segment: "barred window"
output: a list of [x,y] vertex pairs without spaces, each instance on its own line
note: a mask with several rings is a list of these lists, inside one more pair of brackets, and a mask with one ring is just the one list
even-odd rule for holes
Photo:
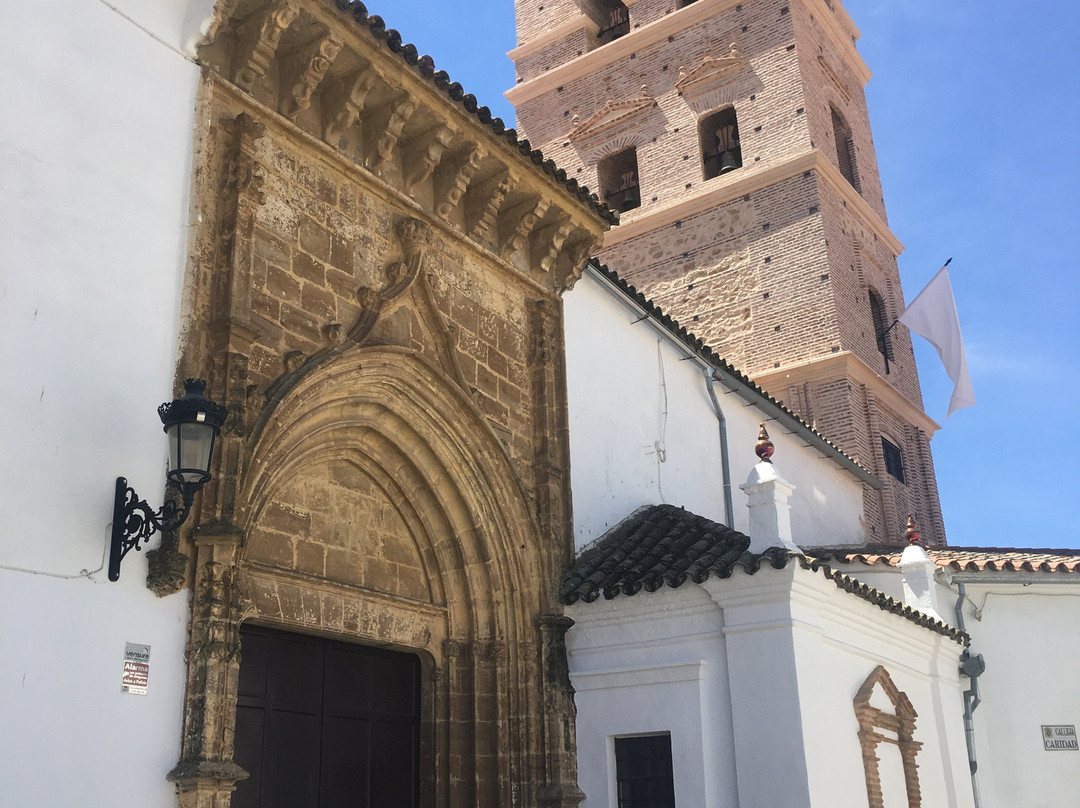
[[615,738],[615,747],[618,808],[674,808],[675,802],[670,733],[658,735],[621,738]]
[[901,449],[896,445],[883,436],[881,439],[886,472],[902,483],[905,483],[904,467]]

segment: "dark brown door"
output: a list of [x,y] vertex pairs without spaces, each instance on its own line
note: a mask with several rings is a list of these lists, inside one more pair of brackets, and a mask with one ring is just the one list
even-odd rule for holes
[[241,627],[242,650],[236,728],[235,759],[251,776],[239,783],[231,801],[234,808],[417,808],[419,789],[420,664],[417,656],[259,627]]

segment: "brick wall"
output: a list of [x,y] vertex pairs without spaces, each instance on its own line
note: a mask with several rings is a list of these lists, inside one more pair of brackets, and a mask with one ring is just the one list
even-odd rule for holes
[[[559,68],[560,43],[551,43],[542,62],[531,61],[516,92],[519,129],[578,180],[598,190],[597,163],[605,154],[628,147],[636,148],[642,206],[621,216],[635,235],[621,238],[615,230],[598,256],[728,360],[752,376],[849,351],[878,375],[870,383],[842,378],[771,391],[885,481],[884,492],[866,489],[867,538],[898,541],[908,511],[918,513],[928,541],[943,541],[932,462],[925,435],[878,403],[888,386],[921,409],[922,401],[909,332],[900,326],[891,330],[888,374],[878,344],[870,303],[871,290],[882,299],[889,324],[902,311],[904,301],[893,245],[882,236],[885,213],[860,69],[845,38],[854,35],[841,17],[830,33],[814,15],[828,9],[796,0],[755,0],[743,3],[695,3],[675,11],[675,3],[643,0],[630,5],[631,34]],[[736,110],[742,156],[740,168],[705,181],[699,120],[729,105]],[[833,111],[850,130],[858,191],[870,210],[863,214],[815,170],[790,172],[785,167],[817,150],[839,170]],[[575,126],[593,116],[607,101],[626,102],[645,96],[655,105],[606,137],[568,137]],[[683,93],[678,83],[709,57],[746,59],[734,75]],[[883,432],[903,450],[908,482],[898,483],[884,473],[879,440]],[[519,20],[541,4],[518,1]],[[526,40],[542,29],[530,28],[520,35]],[[686,216],[666,213],[686,206]],[[709,204],[692,204],[708,195]]]

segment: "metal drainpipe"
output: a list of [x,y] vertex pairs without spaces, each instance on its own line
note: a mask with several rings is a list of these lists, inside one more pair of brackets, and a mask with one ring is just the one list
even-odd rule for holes
[[[961,671],[970,677],[970,688],[963,693],[964,705],[964,726],[975,808],[981,808],[981,798],[976,774],[978,766],[976,756],[973,721],[972,714],[981,702],[978,679],[985,667],[982,654],[971,656],[968,649],[965,649],[961,657]],[[966,633],[965,623],[962,611],[966,596],[965,584],[961,581],[957,581],[958,593],[955,609],[958,628]]]
[[734,529],[734,519],[732,499],[727,437],[726,428],[726,419],[714,390],[714,378],[712,368],[706,367],[703,372],[707,383],[707,388],[719,425],[724,503],[726,522],[728,527]]

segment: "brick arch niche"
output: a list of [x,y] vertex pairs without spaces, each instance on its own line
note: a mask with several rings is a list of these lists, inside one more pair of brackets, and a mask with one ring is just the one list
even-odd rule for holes
[[882,765],[888,765],[888,761],[882,761],[880,752],[883,744],[891,744],[898,748],[902,765],[907,804],[909,808],[920,808],[922,804],[916,757],[922,744],[913,738],[917,714],[907,696],[897,688],[886,669],[879,665],[862,684],[854,698],[854,711],[859,724],[859,736],[865,775],[869,808],[882,808],[886,805],[882,782]]

